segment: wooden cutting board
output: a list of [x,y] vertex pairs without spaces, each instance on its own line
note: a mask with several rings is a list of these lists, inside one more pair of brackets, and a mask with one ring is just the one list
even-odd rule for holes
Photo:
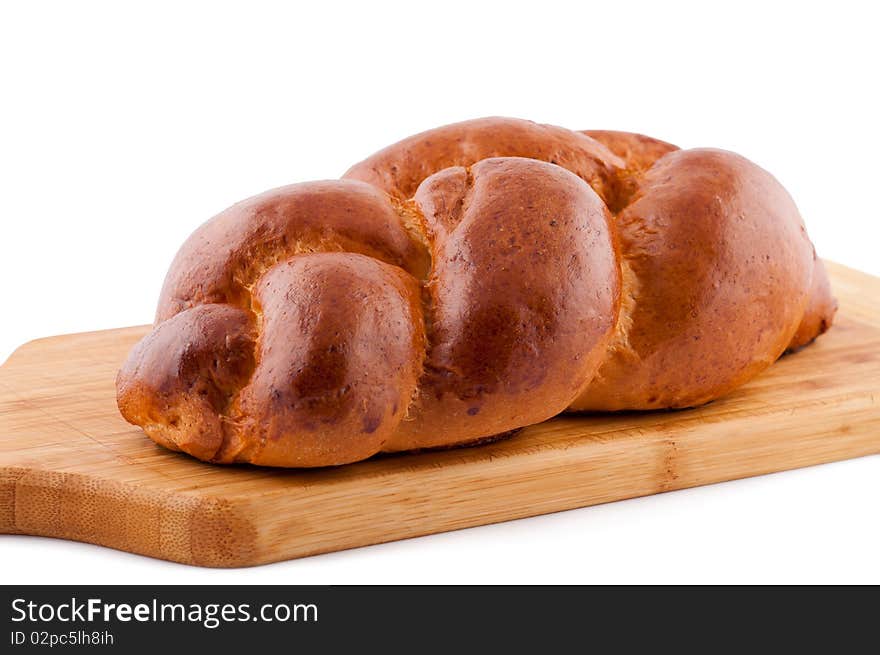
[[833,329],[807,349],[782,359],[757,379],[726,398],[696,410],[558,418],[526,429],[514,438],[487,446],[419,454],[384,457],[339,468],[299,471],[212,466],[155,446],[140,430],[125,423],[115,408],[115,372],[132,344],[149,330],[146,326],[46,338],[25,344],[0,369],[0,532],[41,535],[78,540],[190,564],[225,567],[252,565],[535,515],[860,456],[880,452],[880,279],[838,265],[828,264],[841,309]]

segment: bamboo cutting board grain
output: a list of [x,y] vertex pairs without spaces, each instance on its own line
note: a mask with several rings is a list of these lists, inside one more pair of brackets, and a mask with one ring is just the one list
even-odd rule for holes
[[54,337],[25,344],[0,369],[0,532],[42,535],[85,541],[184,563],[220,567],[252,565],[540,514],[843,459],[880,452],[880,279],[829,263],[840,310],[834,328],[808,349],[784,358],[751,383],[722,400],[696,410],[558,418],[526,429],[514,438],[482,447],[380,458],[335,469],[291,471],[212,466],[160,448],[118,416],[113,378],[131,345],[149,330],[139,327]]

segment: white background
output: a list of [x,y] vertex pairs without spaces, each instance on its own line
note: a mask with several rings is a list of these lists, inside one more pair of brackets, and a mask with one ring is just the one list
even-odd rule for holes
[[[5,2],[0,14],[0,361],[25,340],[52,334],[148,323],[167,266],[180,243],[202,221],[243,197],[293,181],[337,177],[352,163],[405,135],[457,120],[497,113],[578,128],[606,128],[645,132],[685,147],[718,146],[740,152],[774,173],[795,197],[821,255],[878,275],[878,76],[880,49],[870,3],[725,3],[657,3],[455,2],[426,3],[224,3]],[[467,582],[880,582],[880,457],[870,458],[252,569],[225,571],[191,568],[81,544],[27,537],[0,537],[0,582],[230,583]]]

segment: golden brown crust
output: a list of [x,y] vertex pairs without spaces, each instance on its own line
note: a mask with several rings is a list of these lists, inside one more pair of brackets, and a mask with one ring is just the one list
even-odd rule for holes
[[794,352],[809,344],[828,329],[832,323],[838,307],[837,301],[832,294],[828,277],[822,260],[817,257],[814,252],[813,276],[811,284],[810,299],[801,322],[795,334],[787,348],[787,352]]
[[620,289],[617,264],[609,231],[607,211],[598,196],[578,178],[562,168],[524,158],[497,158],[480,161],[469,170],[461,167],[448,168],[421,183],[415,201],[423,211],[433,245],[433,271],[426,285],[430,315],[428,340],[431,345],[410,420],[405,422],[386,450],[406,450],[463,442],[543,421],[564,410],[594,374],[616,320]]
[[626,170],[642,173],[648,169],[663,156],[680,148],[664,141],[636,133],[604,130],[586,130],[582,133],[603,144],[616,155],[624,161]]
[[200,459],[213,460],[223,443],[224,429],[222,422],[232,396],[251,376],[254,366],[254,346],[257,334],[251,316],[245,311],[228,305],[204,304],[185,310],[159,325],[135,346],[120,370],[117,379],[117,394],[119,410],[128,421],[142,426],[148,435],[163,446],[176,450],[182,450]]
[[671,152],[678,150],[678,147],[663,141],[639,134],[615,131],[603,131],[591,130],[582,132],[603,144],[622,160],[623,164],[609,186],[605,199],[611,212],[617,214],[629,203],[638,188],[640,180],[644,173],[653,166],[658,159]]
[[234,205],[199,228],[182,246],[170,268],[161,293],[156,319],[158,323],[189,307],[207,303],[226,303],[247,308],[251,297],[250,289],[270,266],[294,255],[315,252],[351,252],[363,254],[400,267],[418,277],[425,276],[429,263],[427,250],[407,229],[385,194],[366,184],[350,180],[331,180],[290,185],[269,191]]
[[[214,462],[246,462],[277,466],[326,466],[361,460],[378,452],[426,448],[470,442],[539,422],[565,409],[595,373],[616,320],[620,292],[617,259],[604,203],[585,182],[563,168],[531,159],[501,158],[480,161],[471,169],[449,168],[425,181],[412,202],[399,201],[357,181],[292,185],[235,205],[199,229],[181,249],[166,280],[155,330],[134,351],[118,377],[119,403],[122,414],[162,444]],[[211,380],[205,367],[225,361],[230,347],[246,352],[249,365],[194,405],[186,390]]]
[[622,161],[602,144],[584,134],[551,125],[544,125],[520,119],[492,117],[466,121],[445,126],[412,136],[382,150],[350,168],[342,177],[364,181],[398,198],[411,198],[424,179],[446,168],[457,166],[470,166],[484,159],[499,157],[524,157],[556,164],[574,173],[589,184],[604,198],[606,189],[613,181],[616,170],[622,166]]
[[701,404],[727,393],[770,365],[785,350],[805,312],[812,273],[812,248],[796,208],[785,190],[766,172],[736,154],[708,149],[671,152],[662,158],[643,176],[633,201],[617,216],[616,225],[620,241],[622,259],[632,274],[627,290],[632,299],[621,319],[627,328],[612,347],[595,380],[571,408],[577,410],[612,410],[686,407]]
[[254,297],[262,318],[256,370],[237,398],[232,416],[237,426],[221,457],[223,461],[243,461],[274,466],[317,466],[341,464],[366,458],[378,452],[395,432],[405,414],[421,371],[424,348],[424,331],[418,282],[404,270],[358,254],[329,253],[298,256],[276,265],[261,278]]
[[565,411],[684,407],[707,402],[746,382],[786,351],[802,347],[829,327],[836,307],[821,260],[817,260],[793,201],[771,175],[739,156],[718,150],[684,150],[644,135],[607,131],[578,132],[514,119],[492,118],[455,124],[410,137],[351,168],[343,180],[286,186],[235,205],[198,229],[179,251],[163,286],[155,329],[132,352],[117,378],[119,410],[158,443],[212,462],[248,462],[277,466],[322,466],[357,461],[377,453],[467,444],[523,427]]

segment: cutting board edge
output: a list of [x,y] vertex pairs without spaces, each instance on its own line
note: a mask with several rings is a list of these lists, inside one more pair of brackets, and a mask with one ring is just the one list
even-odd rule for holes
[[[252,557],[257,547],[254,524],[242,513],[242,503],[219,496],[199,496],[182,492],[147,491],[135,485],[83,474],[9,465],[0,467],[0,534],[37,536],[74,540],[184,564],[217,568],[249,566],[257,563]],[[101,509],[87,516],[79,512],[65,512],[65,506],[85,497],[88,507]],[[142,510],[136,516],[131,513],[133,505]],[[54,511],[43,511],[48,506],[54,506]]]
[[[182,493],[175,494],[183,508],[169,509],[165,520],[172,522],[189,522],[188,534],[200,536],[201,546],[190,543],[188,547],[179,547],[187,540],[177,537],[172,545],[153,547],[134,541],[123,543],[119,537],[108,537],[92,532],[68,529],[51,522],[33,523],[25,526],[9,525],[3,518],[4,511],[0,508],[0,534],[66,539],[105,547],[186,565],[213,568],[245,568],[306,557],[538,516],[749,478],[880,454],[880,439],[872,446],[845,454],[839,453],[829,456],[817,456],[810,461],[701,480],[678,479],[675,483],[656,488],[637,490],[605,497],[556,502],[550,505],[525,506],[508,514],[491,517],[477,516],[440,527],[428,526],[397,532],[384,531],[380,534],[350,537],[347,541],[331,542],[322,537],[323,546],[290,543],[282,549],[263,542],[259,536],[259,528],[246,515],[253,500],[241,497],[189,497]],[[39,495],[53,495],[78,490],[90,478],[80,474],[65,474],[66,484],[58,485],[55,472],[6,466],[0,468],[0,499],[9,494],[20,495],[17,485],[24,484]],[[116,505],[105,489],[94,492],[92,500],[106,505],[108,516],[128,510],[127,503]],[[225,535],[219,547],[208,538],[208,534]],[[134,491],[137,486],[115,483]],[[19,513],[19,508],[13,500],[12,512]],[[880,420],[871,429],[880,430]]]

